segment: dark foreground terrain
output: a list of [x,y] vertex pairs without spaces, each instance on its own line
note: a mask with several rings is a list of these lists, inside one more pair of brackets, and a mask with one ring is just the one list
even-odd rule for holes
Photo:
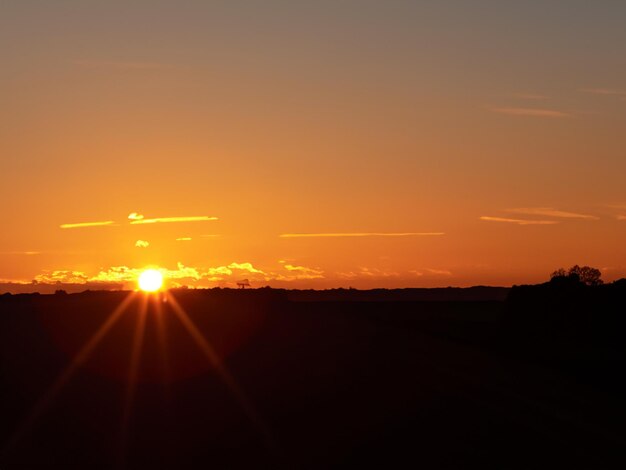
[[[561,309],[571,293],[558,287],[557,295],[513,290],[510,302],[456,296],[457,300],[409,300],[398,294],[373,298],[354,296],[315,298],[313,293],[293,295],[283,291],[174,291],[167,297],[124,292],[91,292],[72,294],[0,296],[0,469],[42,467],[77,468],[341,468],[353,466],[448,468],[626,468],[626,401],[619,377],[624,374],[620,338],[596,356],[603,332],[584,342],[586,320],[566,329],[564,340],[558,321],[544,322]],[[530,324],[523,311],[546,313]],[[128,297],[125,310],[113,311]],[[596,298],[581,294],[593,306]]]

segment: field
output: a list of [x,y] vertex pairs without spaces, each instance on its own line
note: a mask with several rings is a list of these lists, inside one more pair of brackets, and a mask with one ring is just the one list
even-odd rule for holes
[[19,295],[0,297],[0,343],[1,347],[0,432],[2,469],[39,465],[66,468],[219,468],[236,467],[337,468],[360,465],[399,467],[401,463],[428,468],[480,467],[485,468],[620,468],[626,463],[625,432],[626,405],[618,391],[537,360],[525,360],[502,346],[501,327],[505,302],[500,300],[444,301],[389,300],[395,295],[382,293],[377,300],[325,300],[279,291],[181,291],[157,297],[134,294],[106,333],[88,342],[130,293],[124,292],[92,292],[68,295]]

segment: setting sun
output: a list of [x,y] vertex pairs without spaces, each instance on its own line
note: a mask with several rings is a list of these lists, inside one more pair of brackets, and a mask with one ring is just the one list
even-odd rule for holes
[[163,281],[163,277],[161,273],[157,270],[153,269],[149,269],[142,272],[139,277],[138,282],[140,289],[146,292],[154,292],[158,290],[162,287]]

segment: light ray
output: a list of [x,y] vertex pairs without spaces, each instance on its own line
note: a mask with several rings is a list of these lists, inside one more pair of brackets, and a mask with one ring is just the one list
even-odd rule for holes
[[193,339],[201,351],[215,369],[222,380],[233,394],[252,423],[263,437],[269,449],[277,453],[277,446],[269,430],[248,399],[233,377],[223,364],[221,360],[211,345],[171,293],[167,293],[167,298],[174,312]]
[[138,373],[140,362],[145,330],[147,316],[148,296],[144,295],[142,299],[140,308],[138,313],[137,324],[134,334],[130,361],[128,382],[125,399],[122,420],[120,439],[120,459],[122,463],[124,462],[128,441],[130,420],[132,411],[132,407],[135,394]]
[[59,393],[63,387],[71,378],[78,368],[86,362],[90,355],[106,334],[112,327],[124,312],[130,303],[135,298],[135,293],[131,292],[116,308],[76,355],[71,362],[63,371],[35,404],[29,413],[22,422],[15,433],[9,440],[3,450],[2,455],[14,447],[17,442],[28,432],[34,423],[48,407],[53,400]]
[[164,383],[168,383],[170,376],[169,348],[167,340],[167,332],[163,315],[163,311],[162,302],[166,300],[166,296],[159,296],[159,299],[156,303],[156,313],[157,335],[161,353],[163,377]]

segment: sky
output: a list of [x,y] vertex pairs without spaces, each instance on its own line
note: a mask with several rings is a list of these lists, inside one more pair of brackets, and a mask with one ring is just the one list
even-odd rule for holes
[[132,283],[142,269],[155,266],[165,271],[169,285],[228,286],[249,278],[251,285],[298,288],[505,285],[544,282],[553,270],[577,264],[600,268],[606,281],[626,277],[626,3],[620,0],[583,0],[292,1],[66,1],[0,0],[0,197],[3,202],[0,261],[0,292],[25,283],[31,290],[44,283]]

